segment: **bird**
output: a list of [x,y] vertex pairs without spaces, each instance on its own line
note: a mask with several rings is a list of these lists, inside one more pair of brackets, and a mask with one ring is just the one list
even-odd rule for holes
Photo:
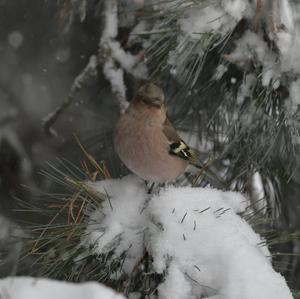
[[114,147],[117,154],[128,169],[138,176],[147,181],[162,183],[175,181],[180,175],[184,173],[190,163],[194,163],[197,159],[195,153],[180,137],[167,116],[165,105],[165,96],[163,90],[155,84],[150,82],[145,84],[139,88],[135,96],[124,113],[120,117],[115,127],[114,134]]

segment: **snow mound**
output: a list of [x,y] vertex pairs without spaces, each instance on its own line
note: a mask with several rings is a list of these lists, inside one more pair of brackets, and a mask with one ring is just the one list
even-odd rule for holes
[[40,279],[25,277],[20,277],[16,278],[8,278],[0,280],[0,298],[19,299],[80,299],[84,298],[95,299],[124,299],[124,296],[118,294],[109,288],[95,282],[76,284],[64,282],[45,279]]
[[244,298],[280,299],[293,298],[286,284],[284,278],[273,270],[269,260],[265,255],[269,255],[267,248],[257,246],[262,240],[252,229],[237,213],[242,211],[247,201],[242,195],[232,192],[223,192],[211,189],[195,188],[180,188],[170,187],[153,198],[149,206],[149,210],[155,225],[151,225],[148,249],[153,257],[154,270],[160,273],[166,272],[165,282],[159,286],[159,298],[181,298],[196,298],[233,299]]
[[92,185],[96,191],[108,194],[110,199],[103,203],[102,209],[91,213],[86,237],[82,241],[87,246],[93,246],[95,254],[101,254],[114,250],[114,255],[119,256],[126,251],[126,258],[123,272],[130,273],[138,261],[142,258],[145,246],[153,259],[153,267],[155,272],[164,274],[165,279],[158,289],[158,298],[162,299],[169,298],[175,299],[194,298],[235,299],[269,298],[288,299],[293,297],[283,277],[273,270],[269,258],[270,254],[267,248],[257,245],[263,241],[239,215],[247,208],[247,199],[239,193],[233,192],[224,192],[208,188],[177,187],[169,186],[151,197],[146,193],[147,189],[144,182],[133,176],[128,176],[122,179],[103,181]]

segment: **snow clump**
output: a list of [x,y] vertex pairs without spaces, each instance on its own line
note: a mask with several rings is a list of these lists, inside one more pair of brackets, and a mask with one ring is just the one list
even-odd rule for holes
[[119,256],[126,251],[126,258],[123,271],[129,273],[143,256],[145,248],[153,259],[152,267],[155,272],[164,275],[164,281],[158,286],[158,298],[182,299],[186,298],[243,299],[261,298],[266,299],[288,299],[293,297],[283,277],[272,269],[269,250],[260,244],[264,243],[262,239],[239,214],[245,212],[248,206],[248,201],[242,194],[234,192],[225,192],[209,188],[176,187],[170,186],[160,190],[157,194],[150,196],[143,181],[131,175],[124,178],[93,183],[92,187],[98,192],[109,194],[109,200],[103,203],[102,209],[91,213],[86,237],[82,240],[86,246],[93,246],[95,254],[106,253],[113,250],[115,255]]

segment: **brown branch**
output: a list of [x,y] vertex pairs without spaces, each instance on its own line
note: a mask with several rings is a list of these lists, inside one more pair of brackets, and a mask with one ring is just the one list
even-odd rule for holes
[[79,91],[89,82],[91,78],[97,76],[97,64],[98,64],[96,56],[92,55],[88,63],[81,73],[77,76],[73,82],[72,86],[68,95],[65,101],[61,105],[57,107],[55,111],[47,115],[43,120],[43,127],[45,134],[51,137],[58,135],[52,128],[52,127],[61,115],[71,104],[74,100],[77,93]]

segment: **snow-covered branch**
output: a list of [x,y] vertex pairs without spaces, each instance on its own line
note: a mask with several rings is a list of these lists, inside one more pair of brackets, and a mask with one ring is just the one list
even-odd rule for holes
[[124,51],[120,44],[116,39],[118,32],[118,4],[116,0],[105,0],[105,7],[104,16],[105,18],[104,27],[101,39],[99,45],[99,59],[103,64],[103,72],[107,80],[110,82],[112,90],[119,102],[121,111],[123,111],[127,108],[128,104],[126,100],[126,89],[124,81],[124,70],[131,74],[136,78],[141,79],[145,79],[147,76],[147,70],[145,66],[140,63],[140,57],[131,55],[131,54]]

